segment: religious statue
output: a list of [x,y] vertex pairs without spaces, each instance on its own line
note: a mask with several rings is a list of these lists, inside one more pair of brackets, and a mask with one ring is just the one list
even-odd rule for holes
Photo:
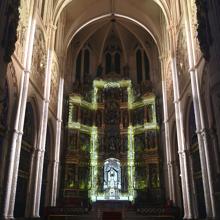
[[121,169],[119,160],[112,158],[110,158],[106,160],[104,164],[104,184],[105,198],[114,200],[116,199],[120,199],[120,195],[119,192],[121,189]]

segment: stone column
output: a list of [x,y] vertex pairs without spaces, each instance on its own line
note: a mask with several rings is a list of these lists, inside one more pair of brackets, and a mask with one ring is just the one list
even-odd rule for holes
[[176,58],[174,55],[172,58],[172,75],[173,79],[174,95],[175,115],[176,119],[177,137],[178,145],[178,149],[180,165],[182,190],[183,197],[184,219],[193,219],[195,216],[192,197],[192,191],[190,179],[189,161],[189,153],[186,145],[184,131],[183,112],[182,110],[180,97],[179,90],[176,65]]
[[186,146],[185,139],[184,130],[183,113],[181,105],[178,77],[177,70],[176,55],[175,50],[175,37],[174,26],[170,27],[170,35],[171,41],[170,39],[171,45],[171,68],[173,81],[174,99],[175,112],[176,122],[177,135],[178,147],[179,159],[180,163],[181,179],[182,189],[183,201],[184,215],[184,219],[193,219],[195,216],[192,199],[192,193],[190,179],[190,173],[188,161],[189,157],[188,154],[188,150]]
[[204,192],[206,207],[207,218],[215,218],[215,208],[213,190],[213,183],[212,179],[210,162],[208,146],[207,139],[207,132],[205,126],[202,105],[200,88],[198,76],[198,72],[196,60],[195,41],[194,43],[192,23],[190,23],[189,2],[188,0],[184,0],[183,9],[184,7],[184,17],[187,45],[188,54],[189,70],[191,81],[191,85],[193,101],[195,116],[196,125],[200,156],[203,182]]
[[38,145],[35,153],[36,155],[34,162],[35,165],[32,174],[33,191],[30,196],[32,197],[30,198],[29,199],[29,203],[32,204],[29,211],[28,216],[36,218],[39,217],[40,204],[41,194],[42,181],[43,171],[44,158],[46,139],[47,128],[48,120],[49,100],[50,96],[51,78],[51,69],[53,57],[53,53],[55,34],[56,29],[55,27],[51,25],[50,28],[50,39],[49,46],[47,54],[47,61],[45,73],[44,90],[43,100],[41,112],[40,126],[39,131]]
[[173,200],[176,204],[175,193],[174,185],[175,187],[174,181],[174,177],[172,163],[171,164],[172,158],[172,151],[171,140],[169,124],[168,117],[167,95],[166,80],[165,74],[166,75],[167,75],[165,72],[165,65],[166,61],[165,57],[161,57],[160,60],[161,60],[162,84],[163,101],[164,119],[165,136],[165,140],[167,164],[168,179],[169,189],[169,199]]
[[64,80],[61,76],[59,84],[59,90],[57,106],[57,116],[56,127],[56,131],[55,150],[55,157],[53,162],[52,181],[52,200],[50,205],[52,206],[56,206],[57,191],[58,181],[59,162],[60,158],[60,148],[61,136],[62,120],[62,116],[63,98]]
[[31,68],[34,39],[35,32],[36,28],[35,14],[37,7],[37,0],[33,7],[33,13],[29,20],[29,25],[27,31],[27,39],[25,47],[24,68],[21,79],[20,85],[19,98],[17,108],[14,130],[12,137],[12,142],[10,148],[10,155],[9,162],[8,173],[5,191],[4,207],[3,212],[3,219],[12,219],[13,217],[15,201],[17,182],[19,164],[20,156],[21,145],[23,132],[23,128],[25,116],[27,98],[29,83],[29,77]]

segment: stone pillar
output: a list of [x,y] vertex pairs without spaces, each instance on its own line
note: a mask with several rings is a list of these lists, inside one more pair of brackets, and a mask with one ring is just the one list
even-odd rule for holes
[[43,170],[44,158],[46,139],[47,128],[48,120],[49,100],[50,96],[51,78],[51,69],[53,57],[53,50],[54,46],[55,32],[56,28],[55,27],[51,25],[50,28],[50,42],[47,54],[47,63],[45,72],[44,91],[43,101],[42,106],[39,133],[38,141],[39,140],[37,148],[35,151],[36,156],[34,162],[35,165],[32,174],[33,191],[30,196],[32,197],[30,198],[29,199],[29,203],[32,204],[29,211],[28,216],[36,218],[40,217],[39,216],[40,205],[41,193],[42,182]]
[[161,60],[162,84],[163,101],[164,119],[165,137],[165,142],[166,150],[165,148],[166,153],[167,163],[168,181],[169,189],[169,199],[173,200],[176,204],[175,194],[175,190],[174,188],[175,186],[174,181],[173,164],[171,163],[172,159],[172,151],[171,140],[169,124],[168,117],[167,95],[166,80],[165,65],[166,61],[165,57],[161,57],[160,60]]
[[21,79],[20,86],[19,97],[15,122],[13,135],[12,136],[12,142],[10,148],[10,154],[8,172],[7,180],[6,184],[4,204],[3,215],[3,219],[12,219],[13,217],[15,201],[17,182],[19,164],[20,156],[21,145],[23,132],[23,128],[25,116],[27,98],[29,83],[29,77],[31,68],[34,39],[35,32],[36,28],[35,14],[37,7],[37,0],[34,4],[33,9],[34,10],[32,15],[29,19],[29,25],[27,31],[27,42],[25,46],[24,68]]
[[177,137],[178,145],[178,149],[180,165],[181,179],[182,189],[183,201],[184,215],[184,219],[193,219],[195,216],[194,208],[193,208],[191,184],[190,179],[190,173],[188,161],[189,157],[188,154],[188,150],[186,146],[185,139],[184,130],[183,113],[181,105],[181,101],[180,94],[178,76],[177,69],[176,52],[175,54],[176,48],[175,44],[176,40],[176,35],[174,26],[170,26],[169,33],[170,40],[171,46],[171,69],[173,82],[174,98],[175,115],[176,121]]
[[60,147],[61,137],[62,119],[62,114],[63,100],[64,80],[61,76],[59,84],[59,90],[57,106],[57,116],[56,127],[56,131],[55,150],[55,157],[53,162],[52,181],[52,200],[50,205],[52,206],[56,206],[57,193],[58,179],[59,164],[60,156]]
[[200,87],[199,83],[196,57],[195,44],[193,36],[193,30],[191,22],[190,24],[189,2],[188,0],[184,0],[183,6],[184,10],[184,17],[187,45],[188,54],[189,70],[191,81],[191,85],[193,101],[195,116],[196,124],[199,149],[201,164],[204,192],[206,207],[207,218],[215,218],[215,205],[213,196],[213,183],[212,179],[210,162],[208,146],[207,139],[207,132],[205,126],[202,106],[201,97]]
[[178,144],[178,150],[179,156],[181,177],[182,191],[183,197],[184,219],[193,219],[195,216],[194,207],[193,209],[192,192],[192,188],[190,180],[189,159],[188,150],[186,146],[185,139],[184,131],[183,112],[182,110],[180,97],[177,71],[176,66],[176,58],[175,54],[172,58],[172,73],[174,92],[175,117],[176,117],[177,138]]

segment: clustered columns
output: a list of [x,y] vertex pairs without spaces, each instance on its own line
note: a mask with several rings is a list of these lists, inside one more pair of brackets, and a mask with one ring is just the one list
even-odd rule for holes
[[215,211],[213,193],[213,188],[212,184],[213,184],[211,173],[210,159],[209,158],[207,138],[207,134],[205,126],[202,106],[201,99],[201,95],[199,83],[198,78],[198,72],[196,60],[195,55],[195,48],[193,36],[193,31],[192,24],[189,18],[190,13],[189,6],[189,0],[184,0],[183,6],[184,10],[184,19],[186,35],[187,45],[188,54],[189,70],[191,81],[191,85],[193,101],[195,116],[198,140],[200,157],[201,161],[202,176],[203,182],[207,217],[210,218],[215,218]]
[[189,154],[186,144],[184,132],[183,112],[182,110],[180,94],[178,78],[177,67],[176,55],[175,44],[175,35],[174,26],[171,26],[169,30],[170,39],[171,43],[171,69],[173,82],[174,98],[175,113],[176,123],[177,134],[178,148],[179,157],[180,165],[180,172],[182,188],[183,203],[184,215],[184,219],[193,219],[195,216],[192,197],[192,190],[190,180],[189,162],[189,158],[188,154]]
[[[203,109],[202,108],[200,87],[198,77],[198,71],[196,57],[195,44],[193,36],[193,27],[190,18],[191,14],[188,0],[183,0],[183,6],[184,12],[183,16],[185,28],[188,57],[190,79],[191,81],[191,86],[193,101],[195,116],[197,133],[201,163],[202,175],[206,208],[207,218],[210,219],[215,219],[215,208],[213,186],[212,187],[213,182],[211,173],[211,169],[207,139],[207,134],[204,121]],[[176,44],[175,46],[176,38],[175,27],[170,24],[169,31],[169,35],[171,44],[171,68],[173,81],[174,99],[175,113],[177,133],[178,149],[180,165],[181,178],[183,202],[184,215],[184,219],[194,219],[198,218],[198,211],[196,208],[195,200],[193,196],[193,189],[190,168],[190,159],[189,150],[186,143],[185,137],[183,115],[184,116],[180,94],[176,55]],[[170,148],[171,144],[170,143],[169,127],[167,125],[167,110],[166,105],[167,101],[165,93],[163,95],[164,103],[164,118],[166,142],[166,153],[171,155]],[[175,195],[173,187],[171,186],[173,177],[172,168],[172,161],[167,154],[168,179],[169,183],[169,198],[175,200]],[[165,65],[164,59],[161,58],[162,72]],[[166,86],[162,79],[163,94],[166,90]]]
[[55,206],[56,204],[57,195],[58,189],[58,183],[59,169],[60,151],[61,134],[62,124],[62,110],[63,104],[62,106],[63,101],[64,83],[64,79],[62,78],[60,78],[59,85],[59,91],[57,105],[57,110],[56,129],[55,148],[55,152],[54,159],[52,167],[52,190],[51,197],[52,195],[51,202],[50,206]]
[[4,204],[3,215],[3,219],[13,219],[14,208],[15,202],[17,182],[20,156],[21,146],[22,139],[25,114],[27,99],[28,92],[29,78],[31,68],[34,39],[34,36],[36,28],[36,21],[35,19],[37,7],[36,6],[36,1],[33,8],[32,17],[31,15],[27,31],[27,38],[25,47],[25,51],[24,64],[23,62],[24,69],[22,73],[21,85],[20,89],[19,98],[17,109],[16,117],[12,139],[10,157],[6,188]]
[[165,75],[166,71],[165,68],[168,58],[164,55],[163,54],[160,58],[161,66],[162,84],[162,89],[163,97],[164,109],[163,107],[164,113],[164,126],[165,132],[166,150],[167,167],[168,177],[169,194],[169,198],[176,203],[177,203],[177,201],[175,193],[174,174],[174,169],[172,161],[172,157],[171,140],[170,132],[169,127],[168,114],[168,110],[167,101],[168,103],[167,96],[167,92]]
[[[32,16],[30,16],[27,31],[27,38],[25,48],[25,53],[21,83],[18,103],[17,108],[16,118],[12,140],[9,165],[6,188],[3,213],[3,219],[14,219],[14,210],[16,194],[17,182],[22,138],[28,92],[29,84],[29,78],[31,73],[32,57],[36,25],[37,1],[34,1]],[[42,105],[40,122],[39,131],[38,144],[33,154],[33,169],[31,173],[30,184],[32,185],[31,192],[27,198],[27,203],[25,216],[28,217],[38,218],[39,216],[40,202],[42,181],[44,157],[45,150],[48,115],[50,92],[51,73],[52,57],[54,49],[54,43],[56,27],[50,24],[49,35],[49,39],[47,55],[47,62],[44,83],[44,93],[42,101]],[[51,191],[52,197],[49,205],[56,205],[56,198],[59,163],[59,153],[62,117],[62,104],[59,104],[57,114],[56,135],[54,159],[52,166],[52,187]],[[58,99],[58,103],[62,103],[63,99],[63,79],[60,80]]]
[[50,28],[49,33],[50,38],[49,47],[47,53],[47,60],[44,85],[44,93],[41,114],[39,133],[39,140],[37,148],[34,153],[35,154],[35,158],[34,163],[35,165],[31,181],[33,181],[34,189],[33,188],[32,199],[32,206],[29,210],[28,216],[39,217],[40,202],[41,192],[42,181],[43,171],[44,158],[45,150],[46,138],[48,119],[49,100],[50,96],[51,80],[51,72],[52,60],[54,43],[56,27],[55,28],[52,24],[48,27]]

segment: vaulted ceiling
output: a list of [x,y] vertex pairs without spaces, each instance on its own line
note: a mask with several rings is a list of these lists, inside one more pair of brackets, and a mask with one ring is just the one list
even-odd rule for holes
[[[131,31],[136,32],[137,25],[145,30],[154,40],[157,45],[160,51],[161,46],[160,43],[162,39],[162,32],[161,25],[164,25],[164,22],[168,20],[168,8],[169,0],[79,0],[56,0],[54,3],[55,7],[54,20],[55,25],[62,14],[65,14],[66,19],[65,26],[65,36],[64,43],[66,50],[71,41],[79,30],[83,29],[86,25],[94,23],[94,27],[90,26],[91,29],[98,29],[100,25],[104,26],[106,21],[114,15],[119,24],[123,26]],[[140,31],[137,32],[138,36]]]

